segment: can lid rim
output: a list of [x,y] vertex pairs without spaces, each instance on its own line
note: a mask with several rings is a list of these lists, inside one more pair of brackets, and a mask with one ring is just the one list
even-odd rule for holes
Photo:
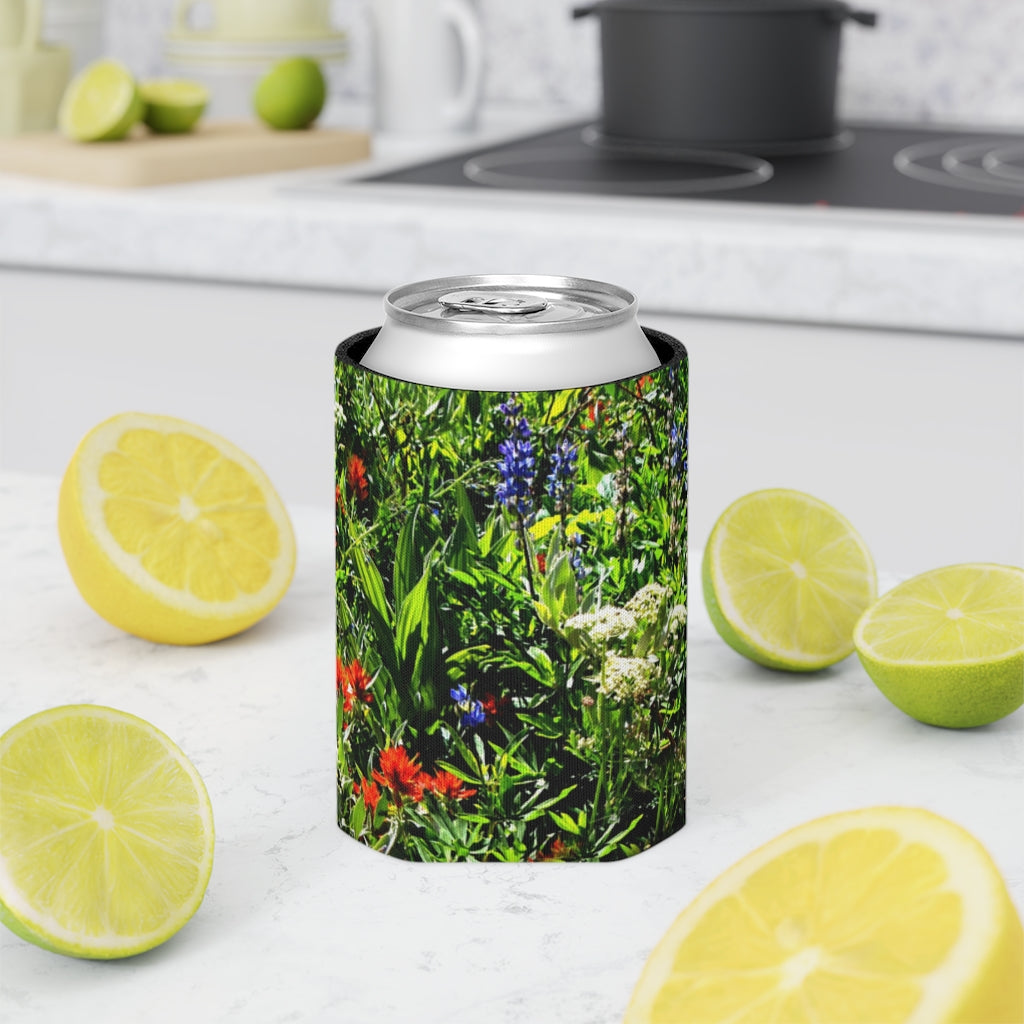
[[[399,286],[387,293],[384,300],[385,314],[391,320],[426,330],[467,335],[580,333],[626,323],[636,319],[638,307],[637,296],[622,287],[587,278],[535,275],[468,275],[432,279]],[[622,305],[584,318],[560,321],[533,321],[519,319],[514,322],[496,321],[492,322],[446,319],[427,315],[407,307],[418,299],[438,299],[447,293],[459,291],[503,291],[517,289],[535,291],[549,291],[568,298],[575,292],[590,299],[600,296],[617,300]]]

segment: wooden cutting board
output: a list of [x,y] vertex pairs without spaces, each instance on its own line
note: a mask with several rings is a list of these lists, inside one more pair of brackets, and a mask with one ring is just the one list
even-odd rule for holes
[[0,171],[115,188],[131,188],[326,166],[351,162],[370,156],[370,134],[358,131],[326,129],[299,131],[274,131],[254,123],[212,122],[186,135],[155,135],[140,131],[125,141],[85,144],[72,142],[53,132],[0,140]]

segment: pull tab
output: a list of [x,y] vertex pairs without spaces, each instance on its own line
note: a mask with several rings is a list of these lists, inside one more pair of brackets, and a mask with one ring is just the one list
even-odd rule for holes
[[438,298],[439,304],[448,312],[478,313],[498,315],[523,315],[541,312],[548,308],[549,303],[545,300],[530,296],[507,293],[496,294],[485,292],[453,292]]

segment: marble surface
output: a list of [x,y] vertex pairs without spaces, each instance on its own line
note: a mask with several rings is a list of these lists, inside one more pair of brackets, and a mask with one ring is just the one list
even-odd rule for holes
[[[424,141],[376,138],[374,160],[347,167],[118,192],[0,175],[0,265],[364,292],[384,293],[397,283],[472,272],[529,268],[531,273],[571,274],[621,283],[638,294],[646,311],[1024,338],[1024,307],[1019,298],[1024,272],[1024,219],[725,203],[695,199],[681,205],[646,199],[351,184],[351,178],[580,119],[512,106],[488,111],[482,130],[471,139],[451,136]],[[335,104],[328,120],[355,127],[366,123],[366,106]]]
[[63,564],[55,532],[56,478],[0,475],[0,731],[42,708],[72,702],[100,702],[143,716],[174,737],[203,773],[213,801],[218,837],[211,885],[197,916],[180,934],[159,949],[123,963],[94,963],[61,958],[0,933],[0,1017],[23,1024],[80,1020],[244,1021],[248,1024],[333,1021],[443,1024],[612,1024],[620,1018],[645,957],[672,920],[705,884],[741,855],[784,829],[824,813],[881,803],[925,806],[964,825],[988,847],[1020,906],[1024,906],[1024,852],[1005,811],[1019,801],[1024,764],[1021,712],[995,725],[961,733],[919,725],[887,704],[852,658],[827,672],[800,678],[763,671],[731,652],[714,634],[696,590],[690,604],[689,685],[689,824],[675,837],[639,857],[609,865],[412,865],[369,852],[342,835],[333,823],[333,538],[329,514],[294,506],[300,557],[293,587],[275,613],[241,637],[198,649],[160,647],[123,635],[99,620],[79,598]]
[[[844,31],[839,107],[846,117],[964,122],[1024,128],[1024,76],[1018,43],[1024,33],[1024,0],[865,0],[859,6],[879,13],[879,26],[871,31],[852,24]],[[548,105],[596,105],[600,94],[598,32],[593,21],[573,22],[569,13],[578,0],[478,0],[488,45],[487,98],[496,102],[517,101]],[[175,0],[107,0],[107,37],[110,51],[128,62],[140,73],[150,75],[162,72],[162,35],[169,23]],[[371,77],[368,0],[334,0],[335,20],[351,35],[351,59],[336,83],[341,96],[364,98],[369,94]]]

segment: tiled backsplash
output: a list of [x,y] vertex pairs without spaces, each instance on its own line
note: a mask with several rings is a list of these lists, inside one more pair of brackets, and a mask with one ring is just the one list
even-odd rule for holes
[[[1024,62],[1021,58],[1021,42],[1024,38],[1024,0],[865,0],[857,5],[880,12],[879,26],[871,31],[852,24],[845,29],[840,107],[846,116],[903,120],[997,124],[1024,129]],[[543,106],[596,107],[599,101],[599,61],[596,23],[571,20],[572,0],[478,0],[483,14],[489,50],[488,97],[492,102],[533,102]],[[108,42],[112,53],[127,61],[139,73],[152,74],[161,71],[161,36],[169,23],[175,0],[108,0]],[[355,98],[367,95],[370,83],[368,0],[335,0],[337,20],[350,34],[351,58],[341,81],[342,92]]]

